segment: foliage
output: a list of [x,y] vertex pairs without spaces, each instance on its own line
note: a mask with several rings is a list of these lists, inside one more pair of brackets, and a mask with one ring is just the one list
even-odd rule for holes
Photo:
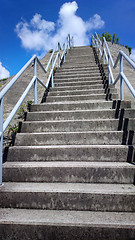
[[[99,40],[103,40],[103,37],[105,37],[106,41],[111,42],[112,42],[112,44],[116,43],[114,44],[119,44],[119,37],[114,33],[112,36],[111,34],[104,31],[102,31],[104,32],[100,35],[97,36],[101,39]],[[126,45],[125,44],[125,49],[126,47],[129,51],[129,54],[131,54],[131,52],[132,48]],[[124,45],[120,45],[123,46],[124,48]]]
[[15,135],[18,131],[18,125],[16,124],[13,125],[9,124],[8,129],[8,135],[11,134],[15,133]]
[[101,40],[103,40],[103,37],[105,37],[106,41],[111,42],[112,39],[111,34],[108,33],[104,31],[103,32],[101,35],[98,35]]
[[53,49],[52,49],[47,52],[51,53],[53,52]]
[[131,53],[132,48],[126,45],[125,44],[125,49],[126,47],[129,51],[129,56]]
[[4,79],[0,79],[0,81],[4,81],[8,79],[9,78],[2,78]]
[[19,114],[21,118],[23,118],[26,111],[28,110],[29,112],[30,108],[31,103],[32,105],[32,100],[28,100],[30,101],[25,102],[22,104],[21,105],[18,111],[17,112],[18,116]]

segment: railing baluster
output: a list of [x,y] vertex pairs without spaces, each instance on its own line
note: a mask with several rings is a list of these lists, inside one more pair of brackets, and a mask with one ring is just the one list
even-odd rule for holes
[[103,40],[103,64],[105,64],[105,45]]
[[[37,78],[34,83],[34,103],[37,104]],[[34,76],[37,76],[37,58],[35,58],[34,61]]]
[[3,97],[0,101],[0,185],[2,185],[2,171],[3,157]]
[[[54,87],[53,74],[54,67],[58,58],[59,60],[59,68],[60,66],[60,61],[61,63],[60,54],[60,44],[58,45],[59,49],[59,56],[58,56],[58,52],[55,59],[53,63],[53,58],[55,51],[55,49],[53,52],[50,59],[49,60],[46,69],[44,69],[43,65],[42,65],[35,54],[25,65],[7,85],[0,93],[0,185],[2,185],[2,173],[3,155],[3,133],[8,126],[17,111],[24,100],[29,91],[34,84],[34,103],[37,104],[37,80],[47,89],[51,79],[51,86]],[[34,76],[22,95],[4,123],[3,125],[3,98],[4,96],[17,80],[28,67],[29,65],[33,63],[34,60]],[[51,70],[48,81],[46,85],[40,80],[37,77],[37,61],[43,70],[46,74],[51,62]],[[65,41],[63,55],[61,56],[64,56],[64,62],[65,60],[65,54],[68,53],[68,50],[71,46],[71,41],[70,36],[69,34]]]
[[74,47],[74,37],[72,35],[72,47]]
[[[54,85],[53,76],[53,72],[52,70],[51,81],[51,86],[53,89]],[[53,68],[53,58],[51,61],[51,71]]]
[[63,48],[64,46],[64,63],[65,61],[65,42]]
[[108,53],[108,82],[110,86],[111,81],[110,76],[110,57]]
[[71,42],[70,33],[68,36],[69,46],[69,50],[71,47]]
[[123,73],[123,57],[124,56],[120,55],[120,96],[121,100],[124,100],[124,87],[123,78],[121,73]]
[[99,44],[99,62],[101,58],[100,49],[101,45],[100,47],[100,41]]
[[58,67],[60,67],[60,43],[58,41]]

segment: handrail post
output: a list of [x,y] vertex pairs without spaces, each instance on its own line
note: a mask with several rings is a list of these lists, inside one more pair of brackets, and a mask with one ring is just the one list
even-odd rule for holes
[[70,50],[71,46],[71,42],[70,33],[68,36],[69,48]]
[[[54,85],[53,76],[53,72],[52,70],[51,81],[51,86],[53,89]],[[51,59],[51,71],[53,68],[53,59]]]
[[68,39],[67,41],[67,55],[68,53]]
[[[34,104],[37,104],[37,77],[34,83]],[[34,76],[38,77],[37,76],[37,58],[35,58],[34,61]]]
[[64,46],[64,63],[65,61],[65,42],[63,48]]
[[68,55],[69,43],[68,38],[67,36],[66,48],[66,52]]
[[60,43],[58,41],[58,53],[59,51],[58,60],[58,67],[60,67]]
[[123,100],[124,100],[124,89],[123,78],[121,74],[122,72],[123,74],[123,57],[120,53],[120,99]]
[[74,37],[72,35],[72,49],[74,46]]
[[101,58],[101,56],[100,49],[101,45],[99,41],[99,62]]
[[105,64],[105,48],[104,39],[103,42],[103,64]]
[[108,82],[110,86],[111,81],[110,80],[110,57],[108,53]]
[[3,157],[3,97],[0,101],[0,185],[2,185],[2,171]]

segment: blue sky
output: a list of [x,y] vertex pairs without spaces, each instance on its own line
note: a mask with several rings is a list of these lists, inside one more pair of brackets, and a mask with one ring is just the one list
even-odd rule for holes
[[4,0],[0,0],[0,78],[15,74],[30,58],[35,53],[39,56],[43,56],[48,50],[54,47],[57,41],[61,39],[64,40],[66,34],[70,31],[75,37],[75,41],[76,45],[89,44],[91,34],[95,32],[100,33],[106,31],[112,34],[115,32],[120,37],[120,43],[127,45],[133,48],[133,52],[135,55],[135,29],[134,25],[135,21],[135,0],[101,0],[78,0],[74,1],[52,0],[47,1],[45,0]]

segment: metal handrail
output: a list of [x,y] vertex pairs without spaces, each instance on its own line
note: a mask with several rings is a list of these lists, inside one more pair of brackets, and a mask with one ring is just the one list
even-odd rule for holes
[[[34,85],[34,103],[37,104],[37,80],[46,90],[48,87],[51,80],[51,86],[54,87],[53,77],[54,69],[57,59],[58,61],[58,66],[59,68],[64,58],[64,62],[65,60],[65,56],[68,52],[68,51],[73,45],[73,41],[71,41],[70,36],[69,34],[64,44],[64,47],[63,52],[61,57],[60,54],[60,49],[62,49],[60,45],[60,43],[58,43],[58,47],[57,46],[53,51],[53,53],[52,53],[47,65],[45,69],[36,55],[34,55],[24,66],[6,86],[0,93],[0,185],[2,185],[2,174],[3,154],[3,134],[6,129],[10,123],[17,111],[27,95],[33,85]],[[25,90],[20,98],[7,118],[3,124],[3,99],[5,95],[23,73],[29,66],[29,65],[33,63],[34,61],[34,75],[32,79]],[[45,73],[47,73],[48,70],[51,63],[51,70],[46,84],[45,84],[38,78],[37,73],[37,62]],[[57,53],[54,61],[53,62],[53,57],[55,52],[57,48],[58,48],[58,53]]]
[[[115,85],[120,78],[120,99],[123,100],[124,100],[124,90],[123,81],[125,82],[131,93],[135,98],[135,90],[131,84],[128,79],[125,75],[123,71],[123,58],[130,64],[133,69],[135,69],[135,64],[121,49],[119,52],[116,60],[114,64],[114,62],[109,48],[106,39],[103,37],[102,43],[98,36],[96,32],[94,37],[92,34],[92,38],[91,40],[92,46],[96,48],[99,53],[99,60],[100,62],[102,57],[103,59],[103,64],[105,64],[105,58],[108,66],[108,83],[111,84]],[[113,67],[113,70],[117,65],[119,61],[120,63],[120,69],[118,75],[115,80],[114,78],[112,70]],[[111,69],[111,65],[112,67]]]

